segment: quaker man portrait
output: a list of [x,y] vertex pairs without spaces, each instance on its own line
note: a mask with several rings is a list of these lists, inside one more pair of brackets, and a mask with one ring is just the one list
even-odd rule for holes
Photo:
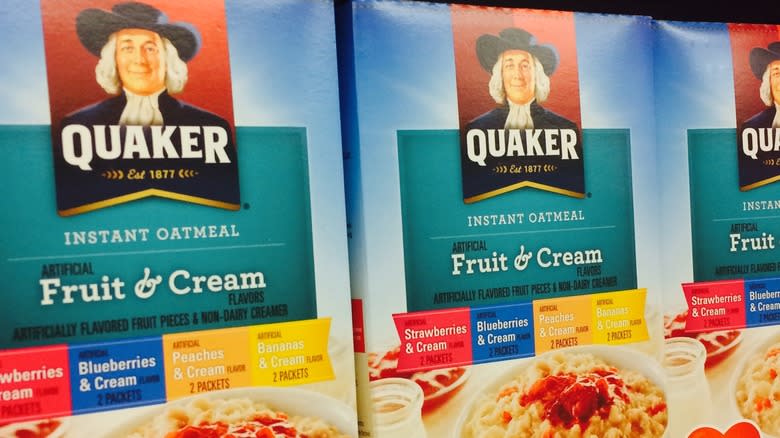
[[183,125],[220,126],[231,132],[229,125],[224,119],[214,114],[178,100],[171,96],[184,90],[188,79],[187,62],[197,55],[201,45],[200,33],[189,23],[171,23],[163,12],[150,5],[134,2],[116,4],[110,12],[99,9],[86,9],[80,12],[76,19],[76,32],[83,46],[99,59],[95,71],[96,81],[105,92],[112,97],[77,111],[65,117],[62,124],[99,125]]
[[762,47],[756,47],[751,50],[750,55],[750,66],[753,73],[761,82],[759,93],[761,99],[767,108],[745,121],[743,125],[744,128],[776,128],[780,127],[780,112],[778,112],[778,105],[780,105],[780,41],[770,43],[766,49]]
[[559,58],[557,50],[551,45],[537,44],[536,39],[531,33],[519,28],[506,28],[497,35],[486,34],[479,37],[476,44],[477,57],[481,65],[491,76],[488,86],[489,93],[498,106],[468,123],[467,129],[577,129],[575,123],[543,107],[551,91],[550,78],[558,66]]

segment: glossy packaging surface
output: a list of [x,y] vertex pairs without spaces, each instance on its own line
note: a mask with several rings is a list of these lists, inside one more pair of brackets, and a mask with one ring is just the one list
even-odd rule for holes
[[[416,437],[541,436],[578,430],[599,436],[632,426],[629,420],[607,421],[609,410],[636,409],[650,436],[669,436],[665,378],[660,363],[663,352],[658,263],[658,197],[655,187],[655,159],[652,84],[652,28],[648,18],[411,2],[357,1],[337,4],[337,29],[339,46],[353,306],[361,435],[394,438],[397,432]],[[416,414],[410,411],[421,389],[424,401]],[[417,387],[398,384],[398,378],[415,382]],[[574,415],[569,407],[590,406]],[[391,394],[399,400],[394,406],[386,402]],[[603,388],[599,396],[586,388]]]
[[0,277],[4,278],[0,323],[0,436],[103,437],[233,433],[242,428],[255,432],[357,437],[343,185],[335,29],[332,3],[324,1],[207,1],[203,2],[78,0],[74,2],[44,1],[6,1],[0,8],[0,21],[9,32],[9,50],[15,65],[0,72],[4,102],[0,109],[0,178],[6,188],[0,231]]
[[733,434],[739,429],[744,436],[778,436],[780,430],[777,426],[775,355],[777,336],[778,285],[775,235],[780,224],[775,213],[778,195],[775,140],[774,65],[778,38],[777,26],[722,23],[699,23],[658,21],[655,42],[655,75],[659,178],[659,188],[662,194],[661,222],[664,253],[662,259],[665,333],[676,343],[683,337],[694,339],[705,347],[705,384],[693,374],[688,381],[702,395],[709,392],[712,397],[699,397],[685,409],[686,426],[680,429],[681,437],[705,426]]

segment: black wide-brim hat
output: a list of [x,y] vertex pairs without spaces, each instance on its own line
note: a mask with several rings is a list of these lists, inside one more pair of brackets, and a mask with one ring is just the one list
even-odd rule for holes
[[498,36],[487,34],[483,35],[478,38],[476,46],[477,56],[481,65],[486,71],[491,72],[500,55],[507,50],[522,50],[528,52],[538,59],[543,67],[545,73],[549,76],[554,72],[558,65],[559,58],[558,53],[554,46],[536,44],[536,38],[528,32],[519,28],[508,28],[499,32]]
[[752,72],[758,79],[762,79],[764,73],[768,65],[775,60],[780,60],[780,40],[769,44],[767,49],[760,47],[753,48],[750,53],[750,64]]
[[149,5],[135,2],[128,2],[115,5],[110,12],[99,9],[86,9],[80,12],[76,19],[76,31],[81,42],[88,51],[99,57],[102,48],[106,43],[111,34],[123,29],[134,28],[152,31],[169,40],[176,48],[181,59],[186,62],[193,58],[197,53],[200,47],[200,34],[191,24],[179,22],[175,23],[169,23],[168,18],[163,12]]

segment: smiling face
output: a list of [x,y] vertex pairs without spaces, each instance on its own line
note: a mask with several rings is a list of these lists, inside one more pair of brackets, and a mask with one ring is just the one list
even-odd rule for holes
[[502,53],[502,76],[503,84],[506,95],[509,100],[516,104],[527,104],[533,99],[535,94],[534,59],[530,53],[522,50],[509,50]]
[[163,49],[162,40],[157,33],[142,29],[124,29],[117,32],[116,37],[116,66],[123,87],[135,94],[142,95],[150,95],[164,88],[166,68],[161,55]]
[[775,103],[780,104],[780,60],[776,60],[772,62],[768,66],[770,81],[770,85],[772,97]]

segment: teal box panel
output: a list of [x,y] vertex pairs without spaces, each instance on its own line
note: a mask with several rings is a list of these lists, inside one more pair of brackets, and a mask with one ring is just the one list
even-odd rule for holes
[[780,244],[776,239],[780,231],[780,185],[776,182],[745,191],[740,190],[738,175],[736,129],[698,129],[688,131],[688,140],[692,242],[694,281],[710,281],[730,279],[776,277],[780,258],[776,252]]
[[[46,344],[86,342],[312,318],[317,316],[313,262],[306,131],[302,128],[237,128],[242,210],[231,211],[162,198],[147,198],[70,217],[59,217],[56,211],[50,135],[48,126],[5,126],[0,129],[0,150],[5,158],[0,165],[7,181],[19,182],[21,189],[8,190],[0,202],[4,214],[0,231],[0,276],[5,279],[4,305],[0,309],[0,349]],[[32,237],[27,230],[36,230]]]
[[[409,311],[528,302],[539,299],[637,288],[637,282],[629,131],[625,130],[591,130],[583,130],[586,197],[581,199],[530,188],[524,188],[471,204],[465,204],[462,200],[458,130],[398,132],[407,306]],[[472,262],[472,273],[468,273],[468,259],[483,261]]]

